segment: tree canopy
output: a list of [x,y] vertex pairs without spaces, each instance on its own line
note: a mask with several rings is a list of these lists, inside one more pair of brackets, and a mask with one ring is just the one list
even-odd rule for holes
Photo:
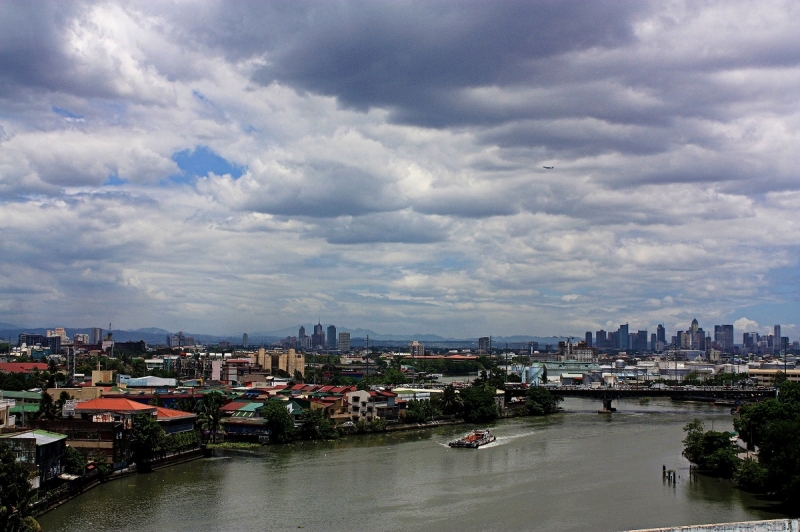
[[28,481],[29,471],[24,465],[18,461],[6,442],[0,442],[0,530],[7,532],[27,532],[41,530],[38,524],[32,516],[30,504],[35,494]]

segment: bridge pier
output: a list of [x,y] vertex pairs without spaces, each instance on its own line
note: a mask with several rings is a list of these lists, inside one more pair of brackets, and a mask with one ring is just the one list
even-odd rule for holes
[[612,407],[612,399],[610,398],[604,398],[602,399],[603,405],[603,409],[598,411],[598,413],[603,414],[608,414],[612,413],[616,411],[616,408]]

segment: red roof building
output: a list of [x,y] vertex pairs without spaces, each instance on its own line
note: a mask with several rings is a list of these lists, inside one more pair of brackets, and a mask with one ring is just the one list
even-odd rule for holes
[[35,370],[44,371],[48,370],[48,365],[45,363],[27,363],[12,362],[8,363],[0,363],[0,372],[7,373],[21,373],[28,374]]

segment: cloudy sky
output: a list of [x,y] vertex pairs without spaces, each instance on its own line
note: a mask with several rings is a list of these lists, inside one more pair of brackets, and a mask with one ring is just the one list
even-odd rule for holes
[[579,334],[628,322],[633,330],[665,324],[670,335],[696,317],[707,331],[720,323],[735,323],[737,342],[746,329],[764,333],[776,322],[795,341],[800,250],[800,3],[731,0],[673,2],[297,1],[266,2],[0,2],[0,321],[27,326],[162,328],[220,334],[266,331],[318,321],[394,334],[435,333],[447,336]]

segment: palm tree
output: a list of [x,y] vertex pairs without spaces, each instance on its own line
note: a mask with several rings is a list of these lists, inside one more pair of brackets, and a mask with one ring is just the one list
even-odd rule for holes
[[226,401],[225,397],[221,392],[214,391],[204,395],[200,402],[199,419],[201,428],[208,430],[212,438],[212,443],[216,443],[216,435],[220,428],[220,422],[222,415],[221,409],[224,405]]
[[51,396],[45,391],[43,391],[41,397],[38,410],[36,414],[38,418],[42,418],[50,420],[55,419],[58,413],[56,406]]

